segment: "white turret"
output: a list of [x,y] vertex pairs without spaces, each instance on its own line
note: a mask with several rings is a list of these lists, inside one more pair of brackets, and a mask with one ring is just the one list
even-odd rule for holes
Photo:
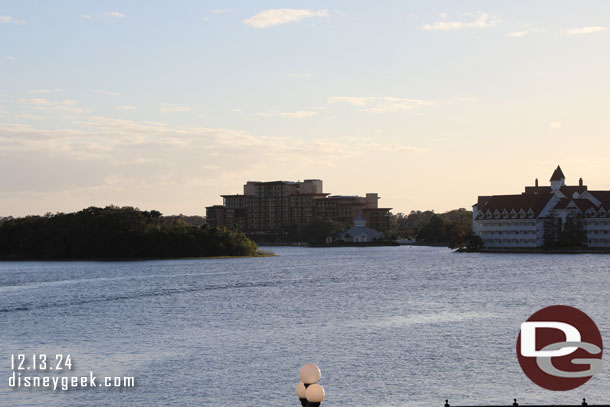
[[358,215],[354,222],[354,226],[357,227],[365,227],[366,225],[366,221],[363,216],[361,211],[359,211]]

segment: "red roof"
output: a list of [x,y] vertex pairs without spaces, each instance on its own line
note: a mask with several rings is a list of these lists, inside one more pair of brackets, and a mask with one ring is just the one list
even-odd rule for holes
[[[561,186],[560,191],[567,197],[572,199],[574,192],[581,193],[587,191],[587,186],[566,186]],[[533,186],[526,186],[524,194],[550,194],[552,191],[550,186],[541,186],[537,187]]]
[[[479,196],[477,204],[479,212],[487,212],[488,210],[493,213],[497,210],[501,213],[505,210],[511,212],[513,209],[518,212],[521,210],[528,212],[531,208],[537,217],[554,196],[553,189],[549,186],[525,186],[525,192],[519,195],[509,195]],[[558,189],[566,197],[560,199],[558,203],[552,208],[557,210],[566,209],[572,201],[583,212],[591,208],[597,209],[598,207],[588,199],[584,198],[574,198],[575,193],[581,195],[586,192],[590,193],[594,197],[601,202],[601,206],[608,211],[610,210],[610,191],[589,191],[587,186],[581,185],[568,186],[564,185]],[[559,165],[551,176],[551,181],[557,181],[566,179]]]
[[602,205],[606,210],[610,209],[610,191],[589,191],[594,197],[600,201]]
[[561,186],[560,190],[566,197],[571,198],[572,198],[574,193],[577,192],[580,194],[588,190],[586,186]]
[[597,208],[595,204],[589,200],[587,199],[574,199],[573,201],[580,210],[584,212],[588,209],[593,208]]
[[557,210],[562,209],[566,209],[566,208],[572,200],[573,199],[564,199],[566,198],[559,200],[559,204],[558,202],[553,209]]
[[594,203],[587,199],[583,198],[578,198],[576,199],[561,199],[560,202],[552,209],[558,210],[567,208],[569,204],[573,202],[576,206],[579,209],[583,212],[591,208],[597,209],[597,207]]
[[510,212],[513,208],[517,211],[522,209],[527,212],[531,208],[537,216],[551,199],[553,195],[547,194],[542,195],[534,194],[522,194],[520,195],[497,195],[489,197],[479,197],[479,210],[487,212],[488,209],[493,213],[496,209],[501,213],[504,209]]

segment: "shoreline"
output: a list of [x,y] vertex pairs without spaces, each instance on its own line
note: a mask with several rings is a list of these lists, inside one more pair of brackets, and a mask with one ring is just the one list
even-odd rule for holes
[[186,257],[156,258],[154,257],[148,258],[88,258],[82,259],[78,258],[56,259],[0,259],[0,263],[3,262],[126,262],[149,261],[176,260],[191,260],[224,259],[237,259],[271,257],[279,257],[279,255],[272,253],[265,253],[249,256],[217,256],[195,257]]
[[[482,249],[471,253],[482,253],[505,254],[610,254],[610,250],[602,248],[596,249],[592,248],[574,249],[542,249],[538,248],[534,249],[520,248],[515,248],[513,249]],[[468,253],[469,251],[460,249],[455,252]]]
[[408,247],[412,246],[431,247],[443,247],[448,248],[448,243],[430,243],[428,244],[424,243],[402,244],[394,242],[383,242],[377,243],[373,242],[332,244],[310,244],[306,243],[276,242],[267,242],[263,243],[256,243],[260,247],[313,247],[317,248],[324,247],[378,247],[382,246],[393,247],[401,246]]

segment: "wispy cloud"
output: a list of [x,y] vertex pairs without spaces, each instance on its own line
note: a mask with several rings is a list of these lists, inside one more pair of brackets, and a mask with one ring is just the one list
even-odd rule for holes
[[124,13],[116,11],[110,11],[102,14],[95,15],[83,14],[79,15],[78,18],[81,19],[90,21],[94,20],[98,20],[99,21],[105,19],[123,19],[127,17]]
[[267,117],[274,117],[294,119],[301,119],[313,116],[317,114],[317,112],[305,110],[301,110],[293,112],[265,112],[257,113],[256,116]]
[[21,25],[25,24],[25,20],[19,19],[14,19],[10,16],[0,16],[0,23],[9,24]]
[[126,16],[124,13],[115,11],[112,11],[104,13],[104,16],[120,19],[122,19],[126,17]]
[[39,106],[46,105],[50,105],[52,104],[48,99],[44,98],[23,98],[19,100],[19,103],[26,105]]
[[584,27],[574,28],[566,30],[566,34],[569,35],[579,35],[600,32],[607,30],[607,27],[603,26],[586,26]]
[[214,14],[221,14],[232,13],[238,11],[238,9],[232,8],[227,8],[223,9],[215,9],[211,10],[211,13]]
[[424,106],[432,105],[434,103],[418,99],[395,97],[361,97],[340,96],[328,98],[329,103],[347,103],[354,106],[360,107],[360,111],[364,112],[379,113],[400,112],[407,111]]
[[510,32],[506,34],[506,37],[513,38],[519,38],[524,36],[528,34],[529,32],[529,30],[522,30],[524,31],[520,31]]
[[34,115],[30,114],[18,114],[14,116],[14,117],[18,119],[33,120],[42,120],[47,118],[47,116]]
[[80,159],[93,158],[103,159],[107,162],[124,162],[124,158],[129,157],[132,161],[134,153],[149,157],[153,156],[178,154],[182,157],[192,157],[198,164],[203,153],[211,159],[207,164],[222,163],[229,159],[242,166],[247,165],[248,160],[257,165],[262,160],[291,166],[303,164],[312,165],[334,166],[337,160],[376,152],[421,152],[427,149],[401,144],[381,143],[370,137],[350,137],[302,139],[291,137],[255,136],[244,131],[219,128],[189,127],[173,127],[163,122],[143,122],[99,116],[94,116],[83,120],[71,122],[74,127],[54,130],[33,127],[25,124],[0,124],[0,146],[4,147],[5,152],[9,150],[29,152],[36,150],[51,150],[68,154]]
[[127,111],[136,110],[136,107],[129,105],[123,105],[119,106],[115,106],[114,109],[116,110]]
[[167,104],[162,104],[160,110],[162,113],[179,112],[183,112],[190,111],[192,107],[179,105],[171,104],[169,104],[165,103]]
[[[48,210],[49,201],[57,201],[60,209],[70,197],[70,203],[80,208],[93,202],[108,202],[158,206],[160,197],[173,196],[184,202],[195,201],[194,210],[199,210],[202,189],[216,196],[225,184],[238,184],[243,178],[243,174],[262,174],[266,179],[280,172],[296,178],[308,173],[342,168],[376,153],[399,158],[403,154],[420,154],[420,148],[403,143],[394,143],[371,137],[314,136],[310,137],[257,135],[236,129],[174,126],[161,122],[143,122],[96,116],[83,120],[66,123],[66,127],[49,129],[41,125],[0,122],[0,163],[5,168],[11,168],[14,176],[0,178],[0,189],[4,192],[3,197],[11,196],[27,202],[37,198],[43,198]],[[32,171],[32,162],[46,171]]]
[[420,107],[429,105],[433,104],[431,102],[427,102],[423,100],[404,98],[385,97],[375,103],[371,106],[360,110],[364,112],[380,113],[395,112],[399,112],[411,110]]
[[359,97],[343,96],[339,96],[337,97],[333,97],[329,98],[329,102],[332,103],[347,103],[356,106],[363,106],[367,104],[369,100],[374,99],[370,97]]
[[[421,29],[428,30],[439,30],[443,31],[448,30],[457,30],[467,28],[489,28],[493,27],[501,21],[498,18],[492,17],[486,12],[479,12],[474,15],[475,19],[463,21],[458,20],[452,21],[438,21],[431,24],[424,25]],[[472,16],[472,14],[466,14],[463,16]]]
[[255,28],[265,28],[282,24],[301,21],[306,18],[319,17],[329,17],[329,14],[327,10],[295,9],[268,9],[270,10],[265,10],[247,19],[243,20],[244,23]]
[[24,106],[32,108],[38,110],[44,110],[61,111],[73,113],[83,113],[91,111],[89,109],[78,106],[76,102],[72,100],[54,101],[44,98],[23,98],[19,99],[19,103]]
[[14,61],[16,58],[12,56],[8,56],[5,58],[9,61]]
[[292,78],[303,79],[312,78],[314,75],[310,73],[293,73],[288,75]]
[[49,94],[61,92],[63,91],[63,89],[57,88],[55,89],[36,89],[28,90],[27,93],[30,94]]
[[98,94],[104,95],[107,96],[118,96],[119,94],[120,93],[104,90],[95,90],[94,92]]
[[398,145],[394,146],[390,146],[386,148],[382,150],[388,152],[411,153],[419,153],[428,151],[428,149],[420,147],[407,145]]

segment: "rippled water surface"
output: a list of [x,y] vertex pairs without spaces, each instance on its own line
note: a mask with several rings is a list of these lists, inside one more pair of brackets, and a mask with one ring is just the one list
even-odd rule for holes
[[[300,365],[309,361],[321,366],[327,398],[323,406],[441,406],[446,398],[455,404],[510,403],[515,396],[523,403],[578,403],[583,396],[597,404],[610,402],[610,375],[607,369],[579,389],[565,393],[554,393],[538,388],[522,374],[515,355],[515,343],[520,324],[541,307],[556,304],[575,305],[595,320],[606,342],[610,344],[610,257],[602,255],[527,255],[455,254],[444,248],[383,247],[379,248],[272,248],[278,257],[259,258],[126,262],[0,262],[0,406],[299,406],[294,390]],[[134,376],[138,385],[133,389],[81,389],[65,391],[9,389],[10,355],[14,353],[72,354],[74,365],[71,375]]]

